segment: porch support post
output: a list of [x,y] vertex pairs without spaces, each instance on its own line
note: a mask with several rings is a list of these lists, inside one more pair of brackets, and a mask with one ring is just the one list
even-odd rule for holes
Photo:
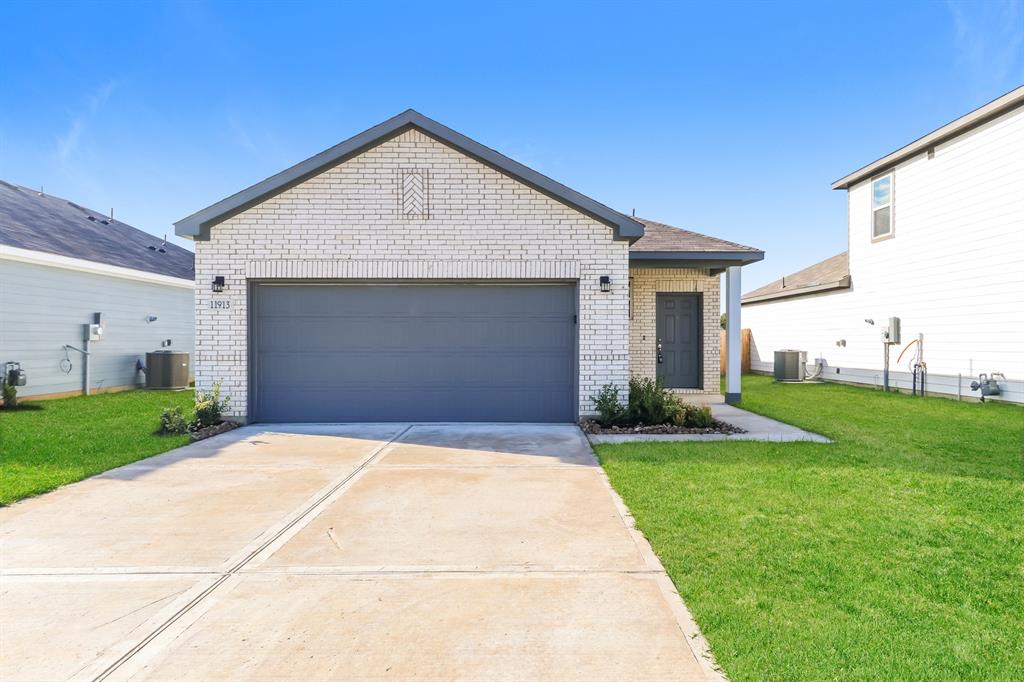
[[730,404],[739,403],[741,396],[741,315],[740,311],[741,281],[740,266],[729,266],[726,271],[727,356],[726,361],[726,388],[725,401]]

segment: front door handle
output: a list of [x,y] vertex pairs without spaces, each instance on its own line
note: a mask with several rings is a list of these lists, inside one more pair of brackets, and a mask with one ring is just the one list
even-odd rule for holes
[[663,364],[664,359],[662,351],[662,344],[659,338],[657,345],[657,364]]

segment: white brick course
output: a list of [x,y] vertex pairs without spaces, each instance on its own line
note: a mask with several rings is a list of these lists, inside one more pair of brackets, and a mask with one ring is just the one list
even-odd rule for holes
[[[628,242],[612,240],[614,230],[412,129],[211,228],[210,240],[196,242],[196,381],[201,388],[220,381],[223,393],[232,399],[231,416],[246,418],[247,390],[247,294],[249,279],[507,279],[578,280],[579,306],[579,398],[581,413],[591,411],[590,397],[605,383],[625,384],[629,373]],[[412,169],[426,177],[422,210],[428,218],[409,218],[403,207],[402,177]],[[208,283],[217,275],[226,276],[226,291],[212,294]],[[600,292],[598,278],[603,274],[612,277],[612,292]],[[717,329],[718,292],[715,288],[713,304]]]

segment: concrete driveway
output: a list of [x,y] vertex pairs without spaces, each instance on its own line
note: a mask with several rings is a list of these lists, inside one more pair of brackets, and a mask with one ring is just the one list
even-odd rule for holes
[[0,510],[0,680],[113,679],[582,679],[707,679],[716,677],[699,634],[656,558],[631,523],[579,430],[572,425],[370,425],[251,426],[128,466]]

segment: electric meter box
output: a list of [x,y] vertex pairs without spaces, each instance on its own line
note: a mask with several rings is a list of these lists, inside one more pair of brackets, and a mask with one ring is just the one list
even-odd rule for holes
[[887,330],[887,339],[890,344],[901,344],[900,321],[900,317],[890,317]]

